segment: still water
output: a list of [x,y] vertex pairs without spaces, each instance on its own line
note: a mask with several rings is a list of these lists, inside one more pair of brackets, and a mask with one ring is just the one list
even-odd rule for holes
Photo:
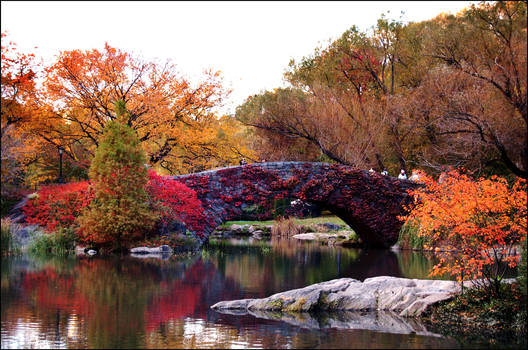
[[234,241],[222,247],[211,247],[194,256],[170,258],[166,260],[133,258],[134,257],[49,259],[22,257],[2,260],[1,289],[1,348],[372,348],[450,348],[459,346],[455,341],[430,332],[418,321],[401,319],[394,315],[371,313],[354,313],[282,315],[278,314],[242,315],[221,314],[209,308],[220,300],[265,297],[274,293],[340,277],[360,279],[384,275],[413,278],[427,278],[427,272],[433,263],[431,257],[421,253],[329,247],[306,242],[280,241],[248,246],[246,241]]

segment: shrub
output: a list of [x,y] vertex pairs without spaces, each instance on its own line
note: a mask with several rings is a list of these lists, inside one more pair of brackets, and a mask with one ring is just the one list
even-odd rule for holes
[[72,228],[77,228],[78,224],[76,220],[79,216],[84,208],[88,206],[93,197],[93,192],[89,191],[89,184],[86,180],[82,182],[44,186],[37,192],[37,196],[29,200],[23,209],[27,222],[31,224],[36,224],[43,227],[50,233],[59,227]]
[[526,182],[520,179],[511,187],[505,179],[494,176],[489,179],[474,180],[456,171],[452,171],[439,183],[422,173],[420,176],[426,187],[411,192],[415,195],[416,205],[407,219],[420,221],[419,234],[428,237],[435,246],[442,244],[447,248],[455,249],[458,253],[449,255],[440,252],[440,262],[432,268],[432,276],[446,273],[455,276],[459,280],[483,278],[482,287],[487,288],[489,292],[499,292],[500,282],[508,268],[515,267],[519,258],[514,249],[516,245],[523,244],[526,240],[527,227],[526,214]]
[[150,231],[157,219],[149,205],[146,189],[147,179],[147,171],[145,165],[145,156],[134,130],[119,121],[123,116],[125,103],[121,101],[116,104],[116,108],[118,120],[109,121],[106,125],[90,168],[89,175],[93,184],[94,198],[79,218],[80,226],[80,233],[87,243],[98,245],[110,245],[114,248],[120,249],[135,240],[145,238],[146,233]]
[[301,233],[301,229],[299,225],[298,226],[293,218],[286,218],[288,219],[282,217],[274,221],[271,231],[271,236],[278,236],[287,237]]
[[197,197],[196,192],[180,182],[170,179],[161,177],[150,169],[148,173],[149,179],[147,189],[152,203],[153,209],[159,214],[161,226],[166,226],[175,221],[184,223],[187,227],[200,234],[204,228],[207,221],[203,210],[201,201]]
[[521,329],[517,323],[521,311],[518,303],[519,291],[516,285],[505,283],[500,285],[500,293],[490,294],[482,289],[469,289],[466,293],[457,295],[452,299],[443,301],[432,307],[430,314],[425,317],[431,331],[440,333],[451,338],[457,339],[461,346],[478,344],[478,348],[496,348],[500,344],[503,349],[505,344],[509,344],[508,348],[526,348],[526,324],[521,325]]
[[63,257],[71,254],[74,252],[76,240],[77,237],[73,229],[67,228],[59,227],[57,232],[37,236],[28,248],[28,252],[35,255],[51,255]]

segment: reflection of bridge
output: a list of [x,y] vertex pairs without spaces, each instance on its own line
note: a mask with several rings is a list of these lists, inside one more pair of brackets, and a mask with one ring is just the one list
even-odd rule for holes
[[396,217],[405,213],[403,206],[411,203],[407,190],[416,187],[414,183],[406,181],[341,165],[322,163],[300,162],[273,162],[230,167],[174,177],[196,191],[211,221],[204,233],[206,238],[222,222],[234,219],[247,218],[271,219],[274,200],[289,198],[298,198],[327,209],[345,221],[350,227],[354,229],[365,243],[371,246],[388,247],[396,243],[401,223]]

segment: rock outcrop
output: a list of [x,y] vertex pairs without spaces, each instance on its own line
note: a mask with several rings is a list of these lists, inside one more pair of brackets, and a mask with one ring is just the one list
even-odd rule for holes
[[219,302],[210,307],[216,310],[246,310],[251,312],[260,311],[306,312],[321,310],[326,311],[390,311],[396,313],[399,317],[419,316],[430,306],[438,302],[452,298],[456,293],[460,292],[460,286],[456,281],[411,279],[382,276],[367,279],[363,282],[349,278],[343,278],[315,284],[302,288],[279,293],[263,299],[248,299]]

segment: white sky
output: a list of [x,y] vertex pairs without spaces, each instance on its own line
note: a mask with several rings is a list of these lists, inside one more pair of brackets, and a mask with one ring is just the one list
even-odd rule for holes
[[386,13],[388,18],[398,19],[404,10],[403,22],[431,19],[442,12],[455,13],[475,1],[405,1],[311,2],[33,2],[1,1],[1,32],[8,32],[9,38],[16,43],[20,51],[31,51],[43,58],[45,63],[50,63],[58,52],[63,50],[103,48],[105,42],[120,49],[137,54],[146,59],[170,59],[177,64],[180,72],[192,80],[200,76],[205,68],[223,71],[225,85],[234,89],[222,111],[229,114],[250,95],[281,86],[283,74],[291,58],[299,59],[312,53],[316,47],[338,37],[354,24],[364,31],[374,25],[382,13]]

